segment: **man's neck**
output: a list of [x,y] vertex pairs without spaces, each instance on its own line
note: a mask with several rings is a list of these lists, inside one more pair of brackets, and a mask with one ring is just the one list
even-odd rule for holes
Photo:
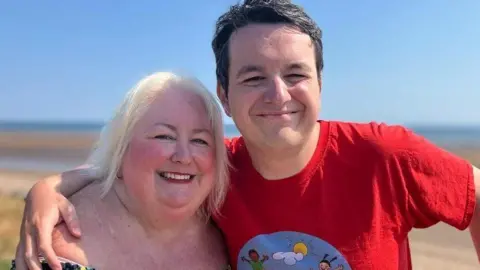
[[298,173],[305,168],[315,152],[318,143],[320,132],[320,124],[317,123],[311,133],[306,139],[305,142],[297,147],[291,147],[287,149],[272,148],[262,149],[255,147],[249,147],[247,142],[247,146],[253,165],[258,172],[267,180],[277,180],[290,177]]

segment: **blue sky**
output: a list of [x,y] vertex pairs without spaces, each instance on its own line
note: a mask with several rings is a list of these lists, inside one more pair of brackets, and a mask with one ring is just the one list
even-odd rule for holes
[[[183,71],[199,77],[213,92],[215,87],[214,58],[210,46],[215,19],[235,1],[225,0],[194,1],[190,0],[164,1],[46,1],[2,1],[0,12],[0,120],[19,120],[104,121],[108,118],[127,90],[144,75],[159,70]],[[381,121],[393,123],[480,125],[480,0],[450,1],[446,0],[402,1],[297,0],[317,22],[324,32],[325,63],[321,118],[354,121]]]

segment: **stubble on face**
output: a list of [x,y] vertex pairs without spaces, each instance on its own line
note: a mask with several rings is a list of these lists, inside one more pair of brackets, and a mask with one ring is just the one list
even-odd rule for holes
[[[256,145],[284,147],[290,147],[304,143],[316,122],[318,117],[320,86],[316,66],[314,45],[309,36],[290,26],[279,24],[253,24],[235,31],[230,41],[229,97],[226,102],[232,117],[245,139]],[[277,114],[281,112],[292,112],[291,114],[279,115],[267,115],[271,113]]]

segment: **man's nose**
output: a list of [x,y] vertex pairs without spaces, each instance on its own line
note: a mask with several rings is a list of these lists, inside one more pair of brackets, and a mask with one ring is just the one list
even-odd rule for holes
[[272,103],[276,105],[282,105],[288,101],[291,100],[291,96],[288,89],[288,85],[285,82],[280,76],[275,76],[272,80],[264,94],[264,101],[267,103]]
[[176,145],[175,152],[172,157],[172,161],[176,163],[186,164],[190,164],[192,160],[192,157],[191,152],[187,143],[178,142]]

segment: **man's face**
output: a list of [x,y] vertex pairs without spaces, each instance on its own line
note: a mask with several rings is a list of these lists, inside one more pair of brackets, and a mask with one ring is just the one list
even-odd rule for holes
[[230,42],[230,60],[228,97],[225,97],[223,89],[219,89],[219,94],[226,111],[233,119],[239,130],[247,141],[258,147],[267,146],[280,148],[301,145],[311,133],[317,120],[319,111],[320,85],[315,63],[315,47],[309,36],[286,24],[251,24],[236,31],[232,36]]

